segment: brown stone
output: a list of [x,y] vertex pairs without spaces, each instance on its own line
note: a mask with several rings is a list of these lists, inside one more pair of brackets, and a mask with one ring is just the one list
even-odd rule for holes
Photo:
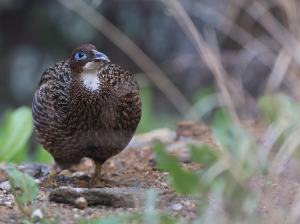
[[[84,197],[89,205],[104,205],[113,207],[132,208],[138,208],[144,206],[147,190],[143,189],[114,188],[94,188],[90,189],[82,188],[78,188],[62,187],[54,190],[49,194],[50,201],[56,201],[54,202],[74,204],[79,197]],[[155,190],[156,195],[156,203],[158,207],[163,207],[168,205],[176,196],[169,191],[165,190]]]
[[85,198],[84,197],[80,197],[76,199],[75,202],[74,207],[81,209],[85,208],[89,205],[88,204]]

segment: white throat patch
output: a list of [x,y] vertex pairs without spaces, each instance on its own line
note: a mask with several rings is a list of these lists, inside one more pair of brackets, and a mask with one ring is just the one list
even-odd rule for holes
[[100,89],[100,81],[97,75],[97,69],[100,63],[98,62],[88,62],[83,68],[84,71],[80,74],[80,76],[83,81],[84,86],[91,91],[94,91]]

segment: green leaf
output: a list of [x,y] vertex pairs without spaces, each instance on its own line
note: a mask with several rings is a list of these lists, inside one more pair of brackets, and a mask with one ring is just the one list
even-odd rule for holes
[[215,139],[219,141],[223,146],[229,150],[233,148],[236,143],[236,139],[235,139],[231,129],[233,125],[231,118],[227,109],[218,109],[214,115],[213,117],[212,124],[212,133]]
[[276,99],[272,96],[262,96],[258,101],[258,105],[261,117],[265,124],[268,126],[274,122],[278,117],[280,113],[279,112],[278,103],[277,105]]
[[157,155],[156,156],[155,160],[160,169],[171,171],[173,171],[181,169],[177,159],[173,156],[167,153],[164,149],[163,145],[158,141],[154,141],[153,143],[154,145],[154,149]]
[[[6,116],[7,121],[6,119],[4,123],[0,129],[1,130],[0,143],[0,161],[11,161],[19,152],[25,148],[30,136],[31,136],[33,130],[33,126],[31,109],[27,107],[21,107]],[[18,158],[17,161],[23,160],[26,158]]]
[[291,119],[298,121],[300,106],[297,102],[289,97],[282,94],[277,94],[279,95],[271,96],[264,96],[259,99],[258,104],[260,114],[265,124],[268,126],[274,122],[278,117],[284,115],[286,118]]
[[158,126],[156,124],[157,120],[153,110],[153,92],[151,88],[140,88],[139,91],[140,96],[143,103],[142,104],[142,111],[143,111],[141,119],[137,128],[136,133],[140,133],[147,132]]
[[[231,120],[229,119],[229,115],[228,111],[221,110],[217,112],[213,118],[213,122],[212,133],[214,138],[224,146],[231,154],[236,160],[238,165],[239,163],[243,169],[240,172],[240,173],[244,179],[248,179],[254,172],[262,173],[265,168],[264,164],[267,160],[267,155],[262,153],[260,149],[258,151],[256,142],[251,134],[250,134],[241,126],[232,124]],[[232,169],[235,169],[236,164],[231,162]]]
[[14,163],[19,164],[25,161],[28,154],[29,145],[28,142],[27,143],[23,145],[17,153],[10,158],[9,162],[10,162]]
[[214,114],[212,122],[213,127],[219,129],[223,131],[228,131],[233,123],[229,112],[226,108],[221,108],[223,109],[217,109],[215,113]]
[[170,172],[170,178],[171,184],[172,184],[175,191],[182,194],[188,194],[195,193],[197,183],[199,182],[200,176],[195,173],[191,173],[186,171],[182,169],[177,159],[173,156],[169,154],[163,149],[163,145],[158,141],[154,141],[154,149],[156,153],[156,157],[155,159],[157,164],[159,168]]
[[38,188],[36,183],[35,182],[34,178],[33,178],[27,174],[25,174],[16,169],[10,162],[7,166],[7,171],[12,179],[16,182],[17,186],[21,189],[22,193],[19,197],[19,198],[22,204],[24,202],[28,203],[33,201],[38,195]]
[[41,163],[54,162],[54,160],[50,153],[49,153],[42,147],[43,146],[39,144],[36,151],[36,157],[35,161]]
[[192,146],[190,146],[191,157],[192,161],[203,165],[206,167],[207,167],[216,162],[220,154],[219,151],[216,150],[205,144],[201,146],[190,145]]

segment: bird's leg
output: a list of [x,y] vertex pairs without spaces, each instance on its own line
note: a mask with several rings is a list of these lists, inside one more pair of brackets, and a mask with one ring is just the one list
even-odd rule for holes
[[100,161],[95,161],[95,166],[96,164],[94,175],[93,175],[91,180],[90,181],[91,188],[93,186],[95,186],[98,184],[102,184],[100,182],[100,175],[102,163],[101,165]]
[[75,180],[74,183],[75,183],[77,187],[86,188],[104,187],[104,186],[100,181],[100,177],[101,167],[105,160],[101,161],[102,160],[94,160],[95,164],[96,165],[94,174],[89,182],[84,181],[80,180]]
[[41,180],[41,182],[37,185],[40,187],[44,187],[51,186],[58,187],[58,184],[55,182],[54,181],[58,175],[59,173],[55,167],[46,177],[42,177]]

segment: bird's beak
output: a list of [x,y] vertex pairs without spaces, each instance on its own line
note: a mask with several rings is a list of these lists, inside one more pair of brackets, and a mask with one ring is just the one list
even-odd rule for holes
[[93,56],[92,61],[97,61],[104,60],[109,61],[109,58],[104,54],[95,50],[92,50],[94,54],[94,58]]

